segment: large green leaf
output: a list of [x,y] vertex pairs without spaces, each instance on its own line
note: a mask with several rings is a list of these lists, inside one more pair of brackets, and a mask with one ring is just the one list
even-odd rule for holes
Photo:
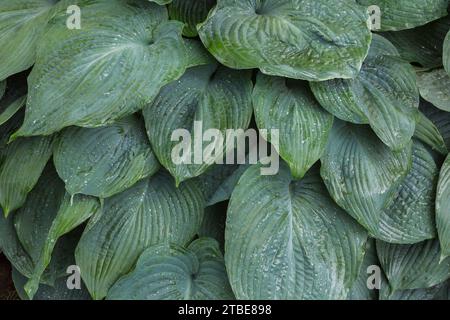
[[435,124],[424,114],[421,111],[420,114],[419,119],[416,126],[416,130],[414,136],[418,139],[425,143],[433,149],[439,152],[444,155],[448,154],[448,150],[445,142],[443,137],[441,133]]
[[189,181],[176,188],[175,183],[167,173],[162,172],[149,179],[145,179],[123,192],[105,200],[101,215],[97,215],[92,218],[81,239],[76,251],[76,261],[81,270],[82,277],[94,300],[105,298],[110,287],[122,276],[130,271],[140,254],[148,247],[162,242],[178,244],[183,246],[190,242],[197,232],[203,219],[204,199],[196,183]]
[[[30,192],[24,205],[8,218],[0,218],[0,246],[12,265],[21,273],[28,278],[32,277],[34,270],[40,259],[43,251],[48,244],[49,234],[54,220],[58,213],[60,206],[65,194],[64,185],[57,175],[53,167],[49,164],[43,173],[34,189]],[[79,240],[74,235],[63,239],[57,243],[53,253],[49,251],[48,256],[52,255],[52,259],[46,272],[42,275],[41,282],[48,284],[52,284],[55,279],[64,274],[68,265],[73,264],[73,252],[75,248],[75,243]],[[51,243],[52,249],[56,243]]]
[[67,16],[65,11],[58,13],[51,21],[38,50],[37,60],[29,79],[29,88],[25,121],[15,136],[47,135],[71,125],[87,127],[96,127],[105,125],[137,111],[154,98],[162,86],[178,78],[183,74],[188,63],[185,46],[181,36],[182,23],[169,21],[166,8],[149,2],[134,0],[116,0],[104,1],[79,0],[75,2],[80,6],[82,14],[82,28],[78,30],[69,30],[65,23]]
[[414,28],[423,25],[447,15],[448,0],[357,0],[358,3],[368,6],[376,5],[380,8],[381,14],[381,31],[386,31],[390,30],[395,31]]
[[364,247],[368,234],[330,199],[317,171],[313,170],[300,181],[294,181],[286,164],[282,161],[279,174],[275,176],[264,176],[260,174],[260,165],[251,166],[241,178],[232,195],[228,210],[225,238],[225,260],[233,291],[238,299],[344,299],[358,276],[364,256]]
[[[48,21],[54,12],[54,6],[59,0],[6,0],[0,2],[0,80],[6,79],[9,76],[27,69],[34,64],[36,53],[36,47],[44,30]],[[66,1],[60,2],[61,8]]]
[[67,191],[71,194],[84,194],[106,198],[126,190],[138,181],[153,174],[159,169],[159,165],[152,151],[145,133],[145,128],[139,119],[134,116],[129,116],[109,126],[100,128],[90,128],[71,127],[64,130],[55,143],[54,154],[54,161],[56,169],[66,185]]
[[362,225],[374,236],[382,236],[379,229],[383,221],[383,209],[395,198],[397,191],[411,167],[412,160],[412,149],[410,145],[403,150],[395,153],[382,143],[371,131],[368,127],[354,125],[337,121],[330,136],[327,148],[321,160],[321,175],[333,199]]
[[[421,112],[432,122],[439,131],[445,143],[448,150],[450,150],[450,113],[441,110],[433,106],[432,104],[422,100],[420,107]],[[443,153],[447,155],[447,152]]]
[[87,220],[94,214],[100,210],[100,202],[95,198],[82,195],[71,196],[66,193],[66,194],[60,203],[57,213],[52,222],[47,234],[44,245],[42,247],[40,254],[33,272],[25,287],[25,291],[28,297],[33,298],[38,290],[40,279],[45,270],[50,263],[52,253],[59,238],[73,230]]
[[259,68],[263,73],[297,79],[314,80],[324,80],[336,78],[352,78],[357,75],[366,56],[371,39],[371,35],[368,24],[368,15],[365,9],[352,1],[330,0],[246,0],[242,1],[228,0],[219,0],[217,6],[210,12],[206,21],[198,27],[200,37],[208,50],[223,64],[229,67],[241,69]]
[[233,293],[229,284],[225,267],[224,260],[217,241],[209,238],[201,238],[191,243],[186,249],[178,245],[164,244],[154,246],[149,248],[140,256],[135,269],[130,273],[119,280],[109,291],[108,299],[115,300],[213,300],[229,300],[234,299]]
[[[203,141],[204,133],[210,129],[219,130],[224,140],[228,140],[226,130],[233,129],[247,129],[251,120],[252,110],[251,95],[252,89],[251,74],[247,72],[241,72],[213,64],[191,68],[179,80],[168,85],[162,89],[155,101],[143,110],[148,135],[154,151],[160,162],[175,178],[178,184],[183,181],[201,175],[217,160],[223,160],[225,150],[222,147],[227,141],[209,137]],[[173,158],[173,153],[181,143],[187,143],[190,153],[184,149],[183,154],[190,163],[176,163]],[[172,139],[174,131],[179,129],[183,129],[189,132],[191,139],[180,142],[178,137]],[[210,153],[206,152],[211,145],[215,148]],[[196,123],[202,125],[196,127]],[[197,144],[201,148],[196,148]],[[196,161],[199,157],[201,161]],[[199,150],[200,154],[196,154]]]
[[392,149],[399,150],[405,147],[413,136],[418,115],[419,99],[419,92],[416,85],[414,67],[399,59],[397,50],[389,41],[376,34],[373,39],[371,49],[357,78],[348,80],[338,79],[322,82],[311,82],[311,87],[320,104],[331,113],[343,120],[354,123],[363,124],[369,124],[381,140]]
[[[302,178],[311,167],[317,162],[324,152],[333,123],[333,116],[321,108],[310,91],[307,82],[292,80],[276,77],[267,76],[259,73],[253,94],[253,105],[257,124],[260,129],[279,130],[279,155],[289,164],[293,176],[298,179]],[[272,143],[270,136],[262,136]]]
[[395,45],[399,52],[401,57],[411,63],[419,64],[423,68],[434,68],[442,66],[442,49],[445,37],[450,27],[450,17],[448,16],[432,22],[417,28],[400,31],[383,32],[381,34]]
[[11,212],[21,207],[24,203],[29,192],[33,189],[52,154],[52,148],[54,139],[51,135],[50,137],[36,137],[22,138],[15,141],[10,144],[4,149],[2,157],[2,163],[0,163],[0,203],[6,216]]
[[369,289],[368,284],[368,279],[371,274],[367,271],[371,271],[371,267],[380,265],[377,256],[375,242],[373,239],[369,239],[366,244],[365,253],[364,259],[357,279],[350,290],[347,299],[350,300],[377,300],[378,296],[378,291],[375,289]]
[[[10,120],[25,104],[27,95],[26,94],[26,84],[24,80],[20,76],[8,78],[8,82],[4,81],[0,83],[0,126],[4,124]],[[6,82],[8,84],[6,87]]]
[[198,35],[197,30],[197,24],[204,21],[212,7],[216,4],[216,0],[174,0],[169,4],[168,9],[169,15],[172,19],[181,21],[185,23],[185,26],[183,30],[183,35],[190,37],[194,37]]
[[435,203],[436,188],[439,172],[432,155],[427,150],[420,142],[415,142],[413,146],[412,162],[412,166],[406,177],[396,191],[395,196],[390,203],[385,209],[381,210],[376,220],[379,225],[371,225],[370,232],[377,238],[390,243],[407,244],[416,243],[436,237],[435,216]]
[[450,258],[440,262],[441,254],[439,243],[437,240],[430,240],[412,245],[400,245],[385,243],[387,242],[377,241],[377,250],[379,259],[391,287],[393,291],[410,289],[429,288],[445,281],[450,277]]
[[429,72],[418,73],[417,78],[417,83],[419,87],[420,93],[423,98],[438,108],[445,111],[450,112],[450,77],[444,69],[436,69]]
[[440,242],[442,250],[442,258],[450,257],[450,156],[448,156],[443,165],[440,174],[436,198],[436,223]]

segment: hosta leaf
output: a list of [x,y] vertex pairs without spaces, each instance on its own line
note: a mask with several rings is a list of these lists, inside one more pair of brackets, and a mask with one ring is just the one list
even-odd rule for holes
[[6,219],[2,213],[0,216],[0,248],[2,252],[8,259],[14,268],[18,269],[20,273],[30,276],[33,270],[34,266],[33,262],[29,254],[25,250],[20,242],[18,238],[17,233],[14,227],[14,217],[10,216]]
[[231,68],[244,69],[259,68],[263,73],[297,79],[314,80],[324,80],[336,78],[352,78],[356,76],[367,53],[371,39],[371,35],[368,25],[368,15],[365,9],[352,1],[330,0],[302,0],[250,1],[220,0],[215,8],[210,12],[206,21],[198,26],[199,35],[208,50],[223,64]]
[[[223,160],[223,150],[222,146],[227,141],[221,142],[214,137],[207,141],[202,142],[204,133],[209,129],[218,129],[226,141],[226,129],[246,129],[249,125],[252,113],[251,95],[252,87],[250,73],[232,70],[215,64],[190,68],[179,80],[168,85],[162,89],[155,101],[143,110],[148,135],[154,151],[162,165],[175,177],[177,184],[188,179],[201,175],[218,159]],[[172,141],[173,132],[178,129],[188,130],[192,138],[188,143],[191,152],[183,151],[183,155],[187,155],[191,164],[184,163],[176,164],[173,158],[173,152],[181,142],[178,140]],[[205,155],[203,151],[213,144],[215,151]],[[204,147],[199,150],[201,154],[195,154],[197,142]],[[204,158],[199,162],[195,160],[197,156]],[[200,128],[194,124],[201,124]]]
[[[333,123],[333,116],[321,108],[312,94],[306,82],[291,80],[259,74],[253,94],[253,102],[256,121],[259,128],[270,130],[274,129],[279,130],[279,155],[289,164],[293,176],[298,179],[302,178],[309,169],[317,162],[324,152]],[[271,141],[267,134],[264,138]]]
[[1,1],[0,6],[0,80],[6,79],[9,76],[27,69],[34,64],[36,53],[36,47],[46,25],[54,11],[54,6],[59,0],[16,0],[12,1]]
[[389,244],[381,241],[377,241],[377,250],[379,259],[391,287],[392,291],[411,289],[428,288],[436,285],[446,280],[450,277],[450,258],[440,262],[441,252],[438,240],[429,240],[413,245],[401,245]]
[[38,137],[22,138],[15,141],[8,145],[4,150],[3,161],[0,165],[0,203],[6,216],[11,212],[21,207],[24,203],[29,192],[33,189],[52,154],[52,147],[54,139],[51,137]]
[[223,193],[227,193],[231,194],[232,189],[234,189],[234,185],[230,190],[223,190],[223,185],[226,184],[227,180],[234,176],[235,172],[245,165],[241,165],[235,164],[225,165],[217,164],[210,167],[205,173],[198,177],[198,181],[206,200],[206,205],[211,206],[222,201],[228,200],[229,198],[222,199]]
[[[42,251],[48,239],[48,235],[65,193],[63,183],[59,179],[53,167],[49,165],[44,171],[37,184],[28,196],[26,201],[23,206],[7,219],[4,218],[0,219],[0,246],[14,267],[21,273],[27,277],[31,277],[34,269],[39,260]],[[75,248],[74,244],[78,241],[75,234],[63,239],[58,242],[52,255],[53,258],[49,267],[43,275],[41,281],[47,284],[52,284],[55,279],[65,273],[67,266],[73,263],[73,252]]]
[[[61,277],[56,279],[54,285],[47,285],[41,284],[33,299],[34,300],[90,300],[90,296],[84,285],[81,282],[82,288],[80,289],[74,289],[72,290],[67,287],[67,277]],[[28,280],[28,278],[24,276],[19,272],[13,268],[12,274],[12,278],[17,292],[22,300],[28,300],[29,298],[27,294],[23,288]]]
[[414,70],[412,66],[398,58],[398,52],[390,42],[380,36],[374,35],[370,52],[362,67],[361,72],[356,79],[347,80],[343,79],[337,79],[324,82],[311,82],[311,87],[320,104],[331,113],[343,120],[354,123],[363,124],[369,124],[381,140],[392,149],[399,150],[405,147],[409,142],[414,133],[417,117],[418,119],[419,94],[416,84]]
[[439,131],[441,135],[444,140],[447,147],[450,151],[450,112],[445,112],[435,107],[431,104],[423,100],[422,99],[420,107],[421,112],[434,124]]
[[190,244],[186,249],[178,245],[164,244],[154,246],[149,248],[140,256],[134,271],[119,280],[109,291],[108,299],[115,300],[119,299],[142,300],[230,300],[234,298],[233,293],[229,285],[223,257],[216,240],[205,238],[201,238]]
[[24,96],[16,97],[5,97],[4,99],[0,100],[0,125],[3,125],[5,123],[15,115],[18,111],[21,108],[25,105],[26,99],[26,95],[22,95]]
[[55,245],[59,238],[73,230],[88,219],[91,216],[100,210],[100,202],[95,198],[82,195],[71,196],[67,193],[62,200],[49,230],[34,270],[31,277],[27,282],[25,287],[25,291],[28,297],[32,299],[38,290],[40,278],[51,261],[51,256],[54,249]]
[[378,296],[378,291],[375,289],[369,289],[368,284],[368,279],[370,275],[368,272],[370,267],[379,265],[378,259],[376,251],[375,240],[371,239],[366,243],[365,254],[364,259],[357,279],[350,290],[347,299],[350,300],[377,300]]
[[381,30],[384,31],[390,30],[395,31],[414,28],[423,25],[447,15],[448,0],[357,0],[358,3],[368,6],[376,5],[380,8],[381,14]]
[[401,57],[411,63],[419,64],[422,68],[434,68],[442,66],[442,49],[445,37],[450,27],[450,17],[448,16],[417,28],[400,31],[383,32],[381,34],[395,45],[399,52]]
[[379,227],[383,217],[382,210],[390,203],[411,167],[412,150],[411,145],[399,152],[394,152],[382,143],[367,127],[354,125],[338,121],[335,125],[331,134],[326,151],[321,159],[321,175],[333,199],[362,225],[374,235],[380,235]]
[[440,174],[436,198],[436,223],[440,242],[442,250],[442,258],[449,257],[450,255],[450,155],[445,161],[442,167]]
[[187,182],[176,188],[175,183],[168,174],[162,172],[149,179],[144,179],[129,189],[104,201],[101,215],[94,216],[84,233],[76,250],[76,261],[81,270],[82,277],[89,291],[94,299],[101,299],[105,297],[110,287],[122,276],[130,271],[140,254],[148,247],[162,242],[183,245],[189,243],[197,232],[203,219],[204,201],[200,190],[194,182]]
[[56,169],[66,185],[67,191],[71,194],[83,194],[107,198],[125,190],[143,178],[153,175],[158,170],[159,165],[152,151],[145,133],[145,128],[139,119],[134,116],[129,116],[109,126],[100,128],[90,128],[71,127],[64,130],[55,143],[54,154],[54,161]]
[[181,21],[185,23],[185,26],[183,30],[183,35],[190,37],[194,37],[198,35],[197,30],[197,24],[204,21],[212,7],[216,4],[216,0],[174,0],[168,7],[169,16],[173,19]]
[[406,290],[398,290],[393,292],[384,276],[382,281],[380,293],[379,298],[381,300],[416,300],[433,300],[439,297],[439,294],[444,290],[446,286],[445,282],[429,288],[425,288]]
[[[219,183],[217,188],[215,188],[213,193],[208,197],[207,202],[207,206],[211,206],[224,201],[229,200],[234,189],[243,173],[246,171],[249,166],[249,164],[238,165],[238,168],[234,170],[232,174],[230,175],[224,180]],[[202,178],[205,174],[201,176]]]
[[417,81],[419,88],[421,96],[426,100],[431,103],[438,108],[445,111],[450,112],[450,77],[444,69],[436,69],[429,72],[418,73]]
[[228,209],[225,238],[225,260],[233,291],[238,299],[345,299],[349,290],[357,278],[364,255],[364,247],[368,234],[330,199],[317,173],[314,169],[300,181],[294,181],[287,166],[283,161],[277,176],[264,176],[260,174],[260,165],[251,166],[241,178],[233,193]]
[[445,142],[439,130],[433,122],[429,119],[428,119],[426,115],[421,112],[420,113],[419,119],[416,126],[415,137],[419,139],[425,143],[433,149],[439,152],[444,155],[448,154],[448,150]]
[[36,65],[29,77],[29,88],[25,121],[15,136],[47,135],[71,125],[87,127],[97,127],[111,123],[118,119],[137,111],[154,98],[162,86],[180,77],[184,72],[187,65],[186,49],[181,36],[182,23],[168,20],[166,8],[149,2],[133,0],[92,1],[86,0],[78,0],[82,13],[82,28],[78,30],[69,30],[65,23],[67,16],[66,12],[60,12],[51,22],[39,47]]
[[420,142],[415,142],[413,146],[412,166],[406,177],[396,191],[395,196],[387,207],[381,211],[377,219],[378,225],[371,225],[369,231],[377,238],[390,243],[411,244],[436,237],[435,218],[435,202],[436,186],[439,172],[432,155],[427,150]]

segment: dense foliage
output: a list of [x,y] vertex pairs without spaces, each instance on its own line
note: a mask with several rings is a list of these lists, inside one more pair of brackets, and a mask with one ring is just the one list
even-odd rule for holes
[[[450,299],[450,29],[447,0],[134,0],[0,0],[0,250],[12,266],[12,276],[18,295],[23,299]],[[244,161],[225,162],[227,142],[200,160],[177,163],[173,156],[180,143],[172,137],[179,128],[192,135],[214,132],[227,137],[229,130],[260,129],[259,148],[270,143],[280,160],[276,174],[264,174],[268,159],[260,154],[251,164],[253,145],[231,145],[244,151]],[[380,10],[380,27],[375,31],[372,24],[374,6]],[[204,150],[211,146],[212,137],[196,146]],[[83,282],[77,287],[76,278],[78,271]]]

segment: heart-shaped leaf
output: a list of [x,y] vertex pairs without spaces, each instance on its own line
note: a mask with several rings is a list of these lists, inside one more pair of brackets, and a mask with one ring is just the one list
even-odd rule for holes
[[391,150],[379,140],[368,127],[349,124],[337,120],[331,134],[326,151],[321,159],[321,175],[333,199],[373,235],[382,236],[379,229],[383,218],[382,210],[395,198],[398,189],[411,168],[412,151],[411,144],[403,150],[396,152]]
[[381,31],[386,31],[390,30],[395,31],[414,28],[423,25],[447,15],[448,0],[358,0],[356,1],[362,5],[369,6],[377,5],[380,9],[381,15]]
[[[227,142],[227,130],[234,129],[246,130],[249,125],[252,114],[251,94],[252,90],[251,73],[232,70],[213,64],[191,68],[179,80],[168,85],[162,89],[155,101],[143,110],[147,131],[152,147],[160,162],[172,175],[176,180],[178,184],[188,179],[201,175],[215,162],[224,158],[224,147]],[[181,145],[184,149],[180,161],[173,159],[174,152]],[[205,133],[211,129],[220,134],[224,141],[220,141],[216,136],[207,138]],[[174,133],[182,131],[190,136],[174,137]],[[211,146],[215,147],[210,153],[206,152]]]
[[169,21],[166,8],[149,2],[134,0],[91,1],[87,0],[78,0],[82,15],[82,28],[78,30],[69,30],[66,25],[67,15],[65,11],[60,12],[52,19],[39,47],[35,66],[29,77],[29,89],[25,121],[22,127],[14,136],[47,135],[71,125],[87,127],[96,127],[105,125],[137,111],[154,98],[162,86],[180,77],[184,72],[188,63],[185,46],[181,36],[182,23]]
[[216,0],[173,0],[168,7],[168,10],[170,18],[176,20],[184,22],[185,26],[183,30],[183,35],[189,37],[194,37],[198,35],[197,30],[197,25],[205,20],[209,12],[216,3]]
[[437,240],[430,240],[412,245],[400,245],[385,243],[387,242],[377,241],[377,250],[379,259],[391,287],[392,291],[411,289],[428,288],[443,282],[450,277],[450,258],[440,262],[441,254],[439,243]]
[[360,73],[356,79],[347,80],[343,79],[338,79],[322,82],[311,82],[311,87],[320,104],[327,110],[339,118],[346,121],[359,124],[369,124],[381,140],[392,149],[397,150],[403,149],[410,141],[414,133],[418,116],[419,94],[415,79],[415,73],[413,67],[406,62],[399,59],[397,50],[389,41],[375,34],[374,36],[368,58],[365,60]]
[[226,226],[225,259],[228,273],[233,291],[238,299],[344,299],[356,280],[364,257],[364,247],[368,234],[330,199],[317,171],[313,170],[301,180],[294,181],[286,164],[282,161],[279,174],[271,177],[260,175],[260,165],[251,166],[241,178],[232,195],[228,210]]
[[206,48],[223,64],[231,68],[244,69],[258,68],[265,74],[308,80],[324,80],[338,78],[352,78],[356,76],[367,53],[371,39],[371,35],[368,25],[368,14],[364,8],[351,1],[331,0],[279,0],[247,1],[221,0],[209,14],[207,20],[198,26],[199,35]]
[[129,189],[105,200],[102,210],[102,214],[94,216],[87,227],[80,241],[76,251],[76,261],[81,271],[81,275],[89,291],[94,299],[103,299],[117,279],[130,271],[140,254],[148,247],[162,242],[177,244],[183,246],[190,242],[197,232],[203,219],[204,200],[200,190],[194,182],[189,181],[176,188],[174,182],[168,174],[162,172],[149,179],[144,179]]
[[119,280],[109,291],[108,299],[117,300],[232,300],[234,296],[228,281],[224,260],[217,241],[209,238],[201,238],[191,243],[186,249],[178,245],[164,244],[153,246],[148,249],[140,256],[135,269],[130,273]]
[[54,163],[59,175],[66,184],[66,190],[71,194],[83,194],[106,198],[126,190],[138,181],[154,174],[159,169],[159,165],[152,151],[145,133],[145,128],[139,119],[134,116],[129,116],[109,126],[100,128],[89,128],[71,127],[64,130],[55,143],[54,154]]
[[436,197],[436,223],[440,242],[442,250],[442,258],[450,257],[450,155],[445,161],[443,165],[440,173],[439,180]]
[[[321,108],[310,91],[307,82],[291,80],[277,77],[267,76],[259,73],[253,93],[253,105],[257,124],[260,129],[279,130],[279,154],[290,166],[293,177],[298,179],[302,178],[311,167],[317,162],[324,152],[333,123],[333,116]],[[270,137],[263,135],[266,140],[272,142]]]

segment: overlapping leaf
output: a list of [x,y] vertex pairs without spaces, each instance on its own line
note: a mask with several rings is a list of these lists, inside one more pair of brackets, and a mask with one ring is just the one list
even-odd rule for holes
[[29,78],[29,89],[25,121],[16,136],[47,135],[71,125],[87,127],[97,127],[111,123],[118,119],[137,111],[154,98],[162,86],[178,78],[183,74],[188,63],[185,46],[181,36],[182,23],[168,20],[166,8],[149,2],[133,0],[94,1],[80,0],[76,2],[82,9],[82,27],[79,31],[67,29],[65,22],[67,18],[65,11],[58,13],[52,21],[39,47],[36,64]]
[[376,5],[380,8],[381,16],[381,30],[386,31],[391,30],[395,31],[414,28],[423,25],[447,15],[448,0],[358,0],[356,1],[362,5],[369,6]]
[[439,180],[437,191],[436,200],[436,223],[440,242],[442,250],[442,258],[450,257],[450,155],[444,163],[441,170]]
[[[311,167],[317,162],[324,152],[333,123],[333,116],[321,108],[310,91],[307,82],[293,81],[259,74],[253,94],[253,102],[256,121],[260,129],[279,130],[279,155],[289,164],[293,176],[298,179],[302,178]],[[271,137],[263,137],[272,142]]]
[[15,141],[10,144],[3,150],[2,163],[0,163],[0,203],[6,216],[11,212],[21,207],[24,203],[29,192],[33,189],[52,154],[52,149],[54,138],[51,136],[47,137],[36,137],[22,138]]
[[356,76],[367,53],[371,39],[371,35],[368,25],[368,15],[364,8],[352,1],[330,0],[278,0],[246,1],[220,0],[217,5],[210,13],[206,21],[198,26],[199,35],[206,48],[223,64],[229,67],[241,69],[259,68],[263,73],[297,79],[314,80],[324,80],[336,78],[352,78]]
[[[1,1],[0,6],[0,80],[6,79],[9,76],[27,69],[33,65],[36,57],[36,47],[48,22],[55,10],[55,5],[59,0],[17,0],[11,1]],[[63,7],[67,1],[63,0],[59,6]]]
[[[200,175],[204,172],[215,162],[224,158],[224,146],[228,141],[227,130],[238,129],[245,130],[249,125],[252,113],[251,95],[252,87],[250,73],[237,71],[212,64],[191,68],[177,81],[168,85],[162,89],[155,101],[143,110],[148,135],[154,151],[160,162],[175,178],[178,184],[183,181]],[[205,133],[211,129],[220,134],[223,140],[214,136],[209,138]],[[175,130],[181,130],[189,136],[174,137]],[[185,161],[178,162],[173,159],[174,153],[179,157],[183,157]],[[181,145],[183,150],[178,150]]]
[[194,182],[189,181],[176,188],[175,183],[167,173],[162,172],[149,179],[144,179],[129,189],[104,201],[101,215],[97,215],[92,218],[81,239],[76,251],[76,261],[81,270],[82,277],[89,291],[94,299],[103,299],[112,285],[122,276],[130,271],[140,254],[148,247],[162,242],[177,244],[183,246],[190,242],[199,229],[203,216],[204,200],[200,190]]
[[377,35],[373,38],[371,49],[357,78],[348,80],[338,79],[322,82],[311,82],[311,87],[320,104],[327,110],[339,118],[346,121],[359,124],[369,124],[381,140],[392,149],[399,150],[405,147],[413,136],[418,115],[419,99],[419,92],[416,85],[414,69],[411,65],[399,59],[397,49],[387,40]]
[[360,226],[332,202],[315,169],[300,181],[293,181],[287,165],[282,162],[279,174],[275,176],[261,176],[259,165],[252,166],[244,173],[234,191],[229,206],[226,225],[225,260],[232,287],[237,299],[344,299],[358,276],[364,255],[364,246],[368,235]]
[[184,22],[185,26],[183,30],[183,35],[190,37],[194,37],[198,35],[197,30],[197,24],[205,20],[209,12],[216,3],[216,0],[174,0],[169,4],[168,9],[169,15],[172,19]]
[[379,259],[391,287],[392,291],[424,288],[430,288],[443,282],[450,277],[450,258],[440,262],[441,254],[439,243],[437,240],[429,240],[413,245],[401,245],[389,244],[381,241],[377,241],[377,250]]
[[419,87],[420,93],[423,98],[438,108],[445,111],[450,112],[450,77],[444,69],[436,69],[429,72],[419,73],[417,82]]
[[416,130],[414,136],[418,139],[425,143],[433,149],[444,155],[448,154],[448,150],[445,142],[443,137],[441,133],[434,123],[424,114],[421,111],[420,114],[419,119],[416,126]]
[[95,198],[82,195],[70,196],[67,192],[59,204],[59,207],[48,231],[38,259],[36,260],[36,264],[30,279],[26,282],[25,291],[28,297],[33,298],[38,291],[40,279],[45,270],[50,263],[52,253],[59,238],[73,230],[84,222],[100,210],[100,202]]
[[368,287],[368,282],[370,273],[373,267],[378,267],[379,263],[376,251],[375,241],[372,239],[368,239],[370,240],[366,243],[365,254],[364,259],[357,279],[350,290],[347,299],[352,300],[378,300],[378,292],[376,289],[372,289]]
[[229,300],[234,299],[233,293],[229,284],[222,254],[216,241],[209,238],[201,238],[191,243],[186,249],[177,245],[163,244],[150,247],[140,257],[134,271],[119,280],[109,291],[108,299],[133,300]]
[[58,138],[54,150],[54,161],[56,169],[66,185],[67,191],[71,194],[83,194],[106,198],[121,192],[130,187],[138,181],[153,174],[159,169],[159,165],[151,149],[145,133],[145,129],[137,117],[129,116],[109,126],[100,128],[85,128],[73,127],[65,129]]
[[[412,157],[411,145],[398,152],[393,152],[374,135],[368,127],[354,125],[338,121],[333,128],[326,151],[321,159],[321,175],[333,199],[362,225],[374,236],[386,237],[378,230],[383,222],[383,210],[395,197],[405,177],[411,169]],[[395,237],[395,232],[390,236]]]
[[428,69],[442,66],[442,49],[445,37],[450,27],[450,17],[448,16],[432,22],[417,28],[400,31],[383,32],[382,35],[395,45],[399,52],[401,57],[411,63],[419,64],[420,67]]

